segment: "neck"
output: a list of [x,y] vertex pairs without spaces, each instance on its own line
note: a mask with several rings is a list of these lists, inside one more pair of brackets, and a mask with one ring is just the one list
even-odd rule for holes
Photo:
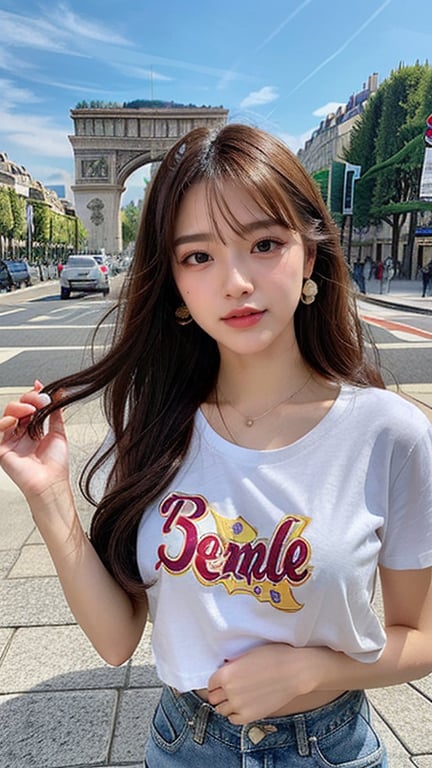
[[303,383],[311,372],[301,355],[297,345],[288,355],[277,357],[264,355],[260,356],[240,356],[221,355],[221,362],[217,384],[220,400],[225,399],[237,407],[248,413],[257,413],[283,400],[293,391]]

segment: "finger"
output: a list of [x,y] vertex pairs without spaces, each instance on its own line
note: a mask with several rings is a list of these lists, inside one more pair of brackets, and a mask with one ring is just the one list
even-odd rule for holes
[[227,719],[234,725],[239,726],[248,724],[252,720],[236,713],[233,713],[229,715],[228,714]]
[[216,706],[223,702],[227,700],[226,694],[222,688],[218,687],[208,691],[208,698],[210,703],[214,706]]
[[51,397],[47,393],[39,392],[33,390],[22,395],[20,402],[33,404],[38,410],[52,403]]
[[214,707],[217,713],[224,717],[229,718],[234,715],[233,708],[229,701],[228,702],[227,700],[223,702]]
[[19,423],[19,421],[16,417],[12,416],[3,416],[0,420],[0,443],[4,442],[11,438],[15,433]]
[[30,403],[14,402],[10,402],[5,407],[3,415],[4,417],[9,416],[19,419],[26,418],[31,416],[35,413],[36,409],[34,405]]
[[66,436],[65,425],[62,410],[58,409],[52,413],[49,418],[49,427],[50,431],[62,436]]
[[1,431],[5,431],[8,429],[12,428],[14,429],[18,422],[18,419],[13,416],[4,416],[0,418],[0,429]]

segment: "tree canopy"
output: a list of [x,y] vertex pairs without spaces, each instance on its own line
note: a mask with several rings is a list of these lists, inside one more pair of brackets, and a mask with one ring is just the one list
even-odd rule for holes
[[17,194],[13,188],[0,185],[0,233],[6,244],[6,254],[11,255],[22,249],[27,252],[26,240],[27,236],[27,207],[31,204],[33,211],[33,230],[31,234],[32,246],[32,256],[34,261],[46,260],[51,249],[62,252],[70,248],[78,247],[84,243],[87,235],[82,223],[77,217],[69,215],[63,215],[51,209],[45,201],[29,199]]
[[380,86],[372,97],[351,133],[350,144],[344,154],[345,161],[361,166],[362,172],[360,179],[356,182],[354,204],[354,226],[362,227],[385,220],[392,228],[392,258],[397,259],[400,232],[407,216],[411,216],[411,231],[415,230],[415,218],[418,211],[432,209],[432,204],[423,204],[419,199],[420,178],[424,157],[424,136],[427,116],[432,112],[432,68],[428,63],[422,64],[417,63],[411,66],[400,65]]
[[418,200],[421,170],[424,156],[424,135],[426,119],[432,110],[432,67],[428,64],[422,65],[418,63],[412,66],[401,66],[386,79],[370,99],[363,114],[351,132],[350,144],[344,155],[345,161],[362,166],[362,174],[356,185],[354,208],[354,222],[356,226],[364,226],[381,220],[385,209],[392,204]]
[[136,237],[143,200],[139,200],[136,204],[133,200],[121,210],[122,232],[123,247],[125,248],[128,244],[135,241]]

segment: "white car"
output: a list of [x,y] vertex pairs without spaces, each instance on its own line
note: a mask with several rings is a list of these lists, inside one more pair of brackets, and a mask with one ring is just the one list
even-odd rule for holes
[[98,254],[91,254],[87,255],[71,255],[60,273],[60,299],[69,299],[71,292],[87,293],[94,292],[100,292],[104,295],[108,294],[110,289],[109,282],[109,270],[102,255]]

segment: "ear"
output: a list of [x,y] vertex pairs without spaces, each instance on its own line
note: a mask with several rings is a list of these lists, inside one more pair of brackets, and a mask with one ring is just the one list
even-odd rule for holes
[[306,279],[311,277],[315,265],[316,259],[316,244],[306,244],[305,249],[304,278]]

